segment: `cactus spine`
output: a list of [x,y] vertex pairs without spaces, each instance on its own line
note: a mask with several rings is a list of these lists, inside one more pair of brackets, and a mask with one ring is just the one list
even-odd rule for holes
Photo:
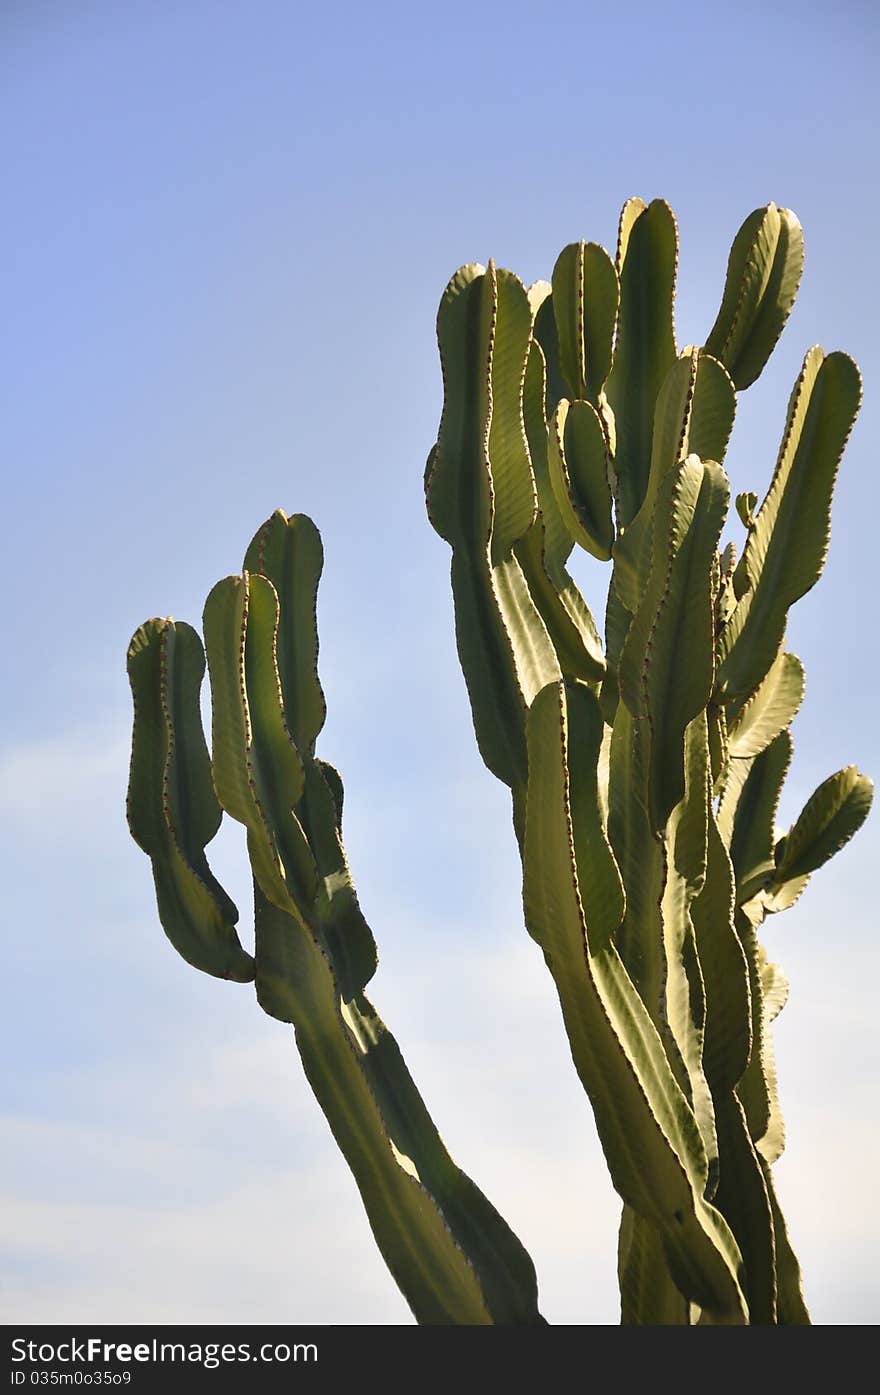
[[[493,263],[461,267],[442,296],[437,325],[445,393],[440,429],[424,475],[429,519],[451,548],[456,634],[480,751],[488,768],[509,786],[522,862],[525,921],[554,979],[575,1067],[589,1096],[613,1183],[623,1201],[618,1264],[624,1323],[807,1324],[799,1267],[773,1187],[772,1168],[784,1145],[770,1026],[786,1001],[787,981],[758,938],[765,917],[793,905],[812,874],[857,831],[870,809],[872,783],[851,766],[824,780],[785,836],[774,827],[779,795],[791,758],[790,724],[803,698],[803,666],[784,646],[788,609],[822,573],[836,470],[861,399],[858,369],[846,355],[810,349],[792,393],[775,470],[761,506],[753,492],[735,499],[746,536],[740,560],[720,542],[731,499],[723,464],[739,392],[759,376],[787,320],[801,276],[804,243],[797,218],[771,204],[746,218],[732,248],[720,310],[703,346],[676,347],[673,312],[678,228],[665,202],[625,204],[615,259],[595,243],[573,242],[560,254],[550,280],[528,287]],[[341,837],[343,790],[339,774],[315,753],[326,710],[317,672],[316,595],[323,562],[320,537],[308,517],[275,513],[255,535],[240,573],[217,583],[204,606],[203,635],[172,619],[151,619],[134,634],[127,655],[135,712],[128,806],[130,832],[152,861],[160,923],[188,963],[219,978],[251,983],[265,1013],[293,1027],[306,1075],[358,1185],[380,1251],[420,1323],[539,1324],[535,1267],[510,1228],[448,1155],[392,1036],[364,993],[376,967],[376,945],[358,904]],[[238,911],[209,868],[205,851],[225,812],[245,826],[253,874],[255,955],[237,939]],[[590,609],[566,567],[575,545],[611,564],[603,643]],[[211,691],[211,754],[198,712],[206,649]]]

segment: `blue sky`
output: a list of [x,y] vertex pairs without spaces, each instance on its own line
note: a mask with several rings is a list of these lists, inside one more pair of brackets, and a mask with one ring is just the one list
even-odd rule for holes
[[[427,524],[420,481],[442,401],[433,322],[444,283],[460,262],[494,257],[529,280],[549,273],[560,247],[581,235],[613,247],[620,204],[631,194],[668,197],[680,221],[678,343],[702,340],[715,317],[730,240],[747,212],[771,199],[798,212],[808,245],[803,289],[779,348],[760,382],[742,399],[728,463],[735,489],[767,487],[790,386],[809,345],[848,349],[861,364],[867,396],[840,474],[826,576],[791,619],[790,644],[806,663],[807,691],[783,813],[786,822],[825,774],[851,761],[877,775],[874,591],[880,378],[876,332],[877,21],[869,3],[669,6],[354,6],[182,0],[6,0],[0,7],[0,143],[4,173],[3,446],[7,539],[6,682],[0,695],[0,795],[6,924],[5,1059],[13,1064],[0,1115],[0,1302],[8,1320],[404,1322],[409,1314],[377,1256],[353,1185],[304,1082],[289,1033],[258,1013],[250,991],[200,977],[173,954],[155,918],[148,865],[123,823],[130,713],[123,657],[132,629],[157,612],[197,622],[210,585],[238,567],[251,532],[276,507],[311,513],[324,535],[326,566],[319,611],[328,720],[320,747],[346,779],[347,849],[382,960],[371,994],[397,1036],[451,1150],[506,1214],[536,1258],[547,1317],[562,1322],[615,1322],[616,1203],[568,1057],[551,983],[521,924],[518,871],[505,792],[480,765],[455,654],[447,550]],[[875,819],[766,936],[793,981],[776,1039],[789,1143],[777,1175],[817,1321],[874,1322],[880,1318],[876,1215],[878,1030],[873,875],[879,851]],[[223,827],[211,861],[244,908],[248,873],[236,829]],[[581,570],[596,610],[604,595],[598,565]]]

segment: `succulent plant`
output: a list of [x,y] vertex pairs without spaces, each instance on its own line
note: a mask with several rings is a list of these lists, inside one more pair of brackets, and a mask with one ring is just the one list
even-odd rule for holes
[[[794,904],[812,873],[846,843],[868,815],[873,786],[852,766],[827,778],[784,835],[774,825],[805,675],[784,642],[789,607],[817,582],[825,559],[836,471],[861,398],[859,371],[846,354],[810,349],[792,393],[768,494],[739,494],[735,508],[746,534],[740,560],[721,541],[731,497],[723,466],[738,396],[762,371],[789,315],[803,268],[802,228],[793,214],[772,204],[748,217],[733,242],[720,309],[704,345],[677,349],[673,318],[678,228],[667,204],[630,199],[622,211],[616,257],[583,240],[564,248],[548,281],[530,286],[495,265],[461,267],[447,286],[437,315],[445,407],[424,478],[430,522],[451,547],[456,633],[481,756],[508,788],[522,861],[525,922],[555,981],[575,1067],[589,1097],[613,1183],[623,1202],[618,1263],[624,1323],[804,1324],[810,1321],[771,1170],[784,1145],[770,1025],[786,1001],[787,981],[758,938],[765,918]],[[449,1156],[393,1038],[364,993],[376,967],[376,944],[359,908],[342,841],[343,782],[315,750],[326,712],[317,672],[316,594],[323,561],[319,534],[308,517],[277,512],[256,532],[239,573],[217,583],[204,606],[204,643],[188,624],[154,618],[136,630],[127,655],[135,712],[128,814],[131,833],[152,861],[160,923],[186,962],[216,977],[254,984],[261,1008],[294,1028],[306,1075],[355,1178],[379,1248],[419,1323],[540,1324],[534,1264],[503,1219]],[[240,945],[236,908],[209,868],[205,851],[226,812],[245,826],[254,884],[255,955]],[[566,565],[576,545],[611,565],[603,639]],[[206,653],[211,686],[212,748],[209,754],[198,707]]]

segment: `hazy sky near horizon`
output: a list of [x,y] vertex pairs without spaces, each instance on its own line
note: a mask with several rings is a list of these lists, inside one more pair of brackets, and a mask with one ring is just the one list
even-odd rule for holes
[[[167,613],[198,624],[207,590],[238,567],[251,533],[275,507],[310,513],[323,533],[326,562],[319,602],[321,672],[330,714],[318,750],[344,774],[348,855],[382,961],[369,993],[394,1032],[450,1150],[503,1212],[536,1259],[544,1313],[558,1323],[616,1322],[616,1202],[570,1060],[550,979],[521,922],[519,872],[505,791],[481,766],[455,652],[447,550],[425,519],[421,476],[442,403],[433,320],[444,283],[461,262],[494,258],[529,280],[549,275],[560,247],[582,236],[613,247],[620,204],[631,194],[667,197],[679,218],[678,343],[701,342],[716,315],[730,241],[746,214],[771,199],[798,212],[808,246],[803,290],[770,367],[741,401],[728,464],[735,489],[767,488],[792,382],[809,345],[848,349],[862,366],[866,399],[841,469],[825,577],[794,613],[788,634],[808,673],[782,816],[787,823],[820,780],[847,762],[878,774],[875,588],[880,357],[876,334],[878,17],[869,3],[697,5],[323,5],[227,0],[0,0],[0,145],[4,172],[2,406],[9,590],[0,725],[0,824],[6,921],[5,1086],[0,1112],[0,1308],[6,1321],[407,1322],[410,1316],[375,1249],[354,1185],[305,1083],[290,1033],[258,1012],[252,990],[199,976],[173,953],[155,916],[149,865],[124,826],[131,702],[123,663],[130,633],[148,616]],[[789,1149],[778,1167],[779,1188],[817,1322],[880,1320],[877,950],[874,878],[880,852],[876,817],[765,936],[793,983],[776,1039]],[[209,855],[248,920],[247,868],[237,828],[225,824]],[[580,568],[588,598],[601,613],[605,589],[598,564]]]

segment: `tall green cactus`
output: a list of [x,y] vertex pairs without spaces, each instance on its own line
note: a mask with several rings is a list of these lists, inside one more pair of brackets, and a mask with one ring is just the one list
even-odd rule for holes
[[[765,500],[743,493],[735,506],[747,533],[740,561],[721,540],[731,494],[723,466],[739,392],[759,376],[788,317],[800,279],[804,248],[798,219],[771,204],[748,217],[732,246],[721,307],[704,345],[676,350],[673,313],[678,230],[668,205],[632,199],[623,207],[616,260],[595,243],[572,243],[560,254],[550,280],[526,289],[512,272],[470,265],[455,273],[441,301],[437,327],[445,390],[442,423],[424,475],[429,519],[451,546],[457,640],[480,750],[489,769],[510,787],[522,864],[525,919],[556,984],[575,1067],[589,1096],[614,1185],[623,1201],[618,1262],[624,1323],[809,1323],[798,1269],[770,1172],[784,1145],[770,1025],[786,1001],[787,982],[758,939],[764,917],[792,905],[814,872],[857,831],[870,809],[872,783],[852,767],[828,777],[783,837],[774,822],[805,679],[800,661],[784,648],[788,608],[818,580],[827,548],[833,480],[861,397],[858,370],[846,355],[810,349],[792,395],[775,470]],[[309,518],[275,513],[255,535],[239,573],[213,588],[202,616],[212,703],[212,753],[205,742],[198,705],[206,654],[194,628],[153,618],[135,632],[127,655],[135,712],[128,810],[131,833],[152,861],[160,923],[187,962],[216,977],[254,983],[262,1010],[293,1028],[306,1075],[355,1178],[382,1255],[420,1323],[539,1324],[534,1265],[503,1219],[449,1157],[391,1035],[364,994],[377,965],[375,941],[360,911],[341,838],[341,777],[315,753],[326,710],[317,672],[316,594],[323,562],[320,538]],[[254,882],[255,955],[238,941],[236,908],[209,868],[205,851],[225,812],[245,826]],[[589,607],[566,567],[575,544],[611,566],[603,644]]]
[[[379,1248],[419,1323],[526,1324],[540,1322],[534,1265],[511,1229],[447,1153],[396,1043],[363,992],[376,967],[376,945],[358,905],[341,838],[343,787],[337,771],[314,755],[326,708],[317,675],[316,593],[322,565],[321,539],[309,518],[276,512],[248,547],[243,573],[219,581],[206,600],[203,622],[211,689],[213,753],[208,756],[199,713],[199,692],[205,664],[201,642],[192,627],[167,619],[150,619],[134,636],[127,655],[135,712],[128,806],[131,834],[152,859],[161,922],[171,942],[189,963],[217,977],[256,982],[256,996],[265,1013],[293,1026],[305,1073],[357,1182]],[[219,827],[223,810],[245,825],[254,881],[255,956],[244,953],[236,934],[237,910],[209,870],[204,849]]]
[[[773,479],[759,510],[755,494],[736,499],[747,534],[740,562],[720,541],[730,502],[723,462],[739,392],[758,378],[789,316],[803,266],[803,238],[795,215],[772,204],[747,218],[732,246],[721,307],[704,345],[676,349],[673,310],[678,231],[668,204],[631,199],[623,208],[615,262],[596,243],[571,243],[559,256],[551,280],[526,288],[511,272],[471,265],[455,273],[440,303],[438,333],[445,388],[443,415],[425,477],[428,517],[451,546],[457,639],[480,749],[489,768],[510,786],[522,859],[525,920],[553,975],[576,1069],[590,1098],[612,1179],[624,1203],[619,1254],[622,1318],[629,1323],[804,1323],[810,1321],[770,1170],[784,1146],[769,1025],[785,1002],[786,981],[757,938],[764,916],[792,905],[811,874],[852,836],[869,813],[872,783],[851,766],[823,782],[786,836],[776,834],[774,817],[792,746],[788,728],[803,696],[803,667],[784,647],[787,611],[818,579],[825,558],[834,476],[861,399],[858,369],[847,355],[811,348],[793,391]],[[611,564],[603,653],[591,612],[564,565],[575,544]]]

